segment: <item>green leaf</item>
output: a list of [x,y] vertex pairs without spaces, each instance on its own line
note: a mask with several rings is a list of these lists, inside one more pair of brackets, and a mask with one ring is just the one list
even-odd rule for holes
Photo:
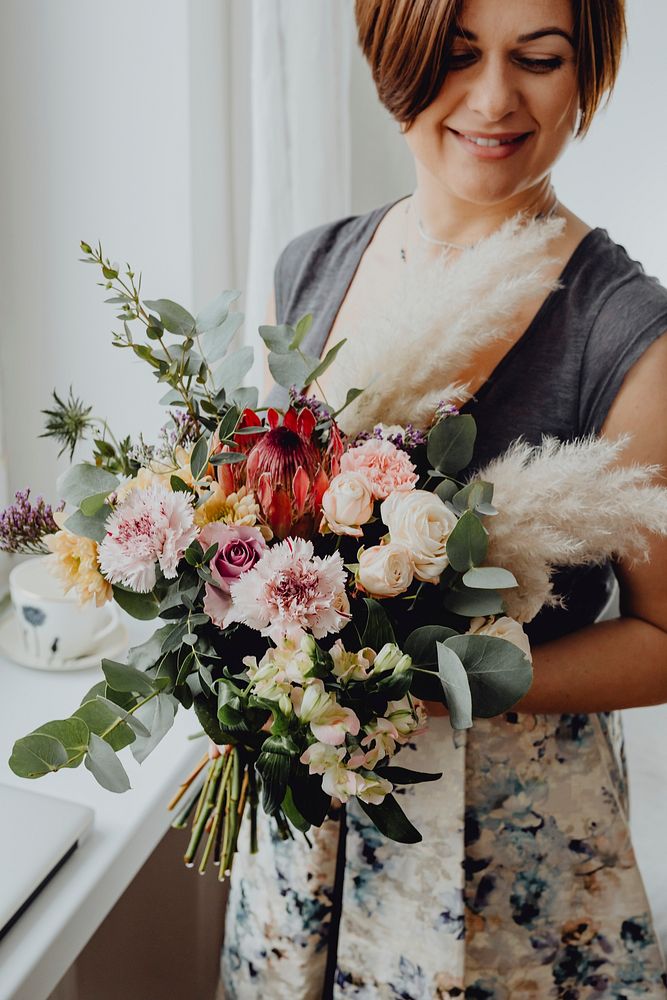
[[57,495],[78,508],[82,501],[89,497],[103,493],[105,496],[116,488],[119,483],[118,477],[102,468],[89,463],[80,463],[70,467],[58,477],[56,487]]
[[467,617],[474,617],[501,613],[504,609],[503,599],[497,591],[493,590],[468,588],[458,589],[446,591],[443,602],[446,609],[456,614]]
[[345,400],[342,406],[334,412],[334,417],[338,417],[349,405],[365,391],[364,389],[356,388],[350,388],[347,392]]
[[320,827],[324,822],[331,803],[331,797],[324,792],[321,786],[322,777],[315,775],[310,775],[307,768],[301,764],[295,763],[293,774],[290,780],[290,788],[295,805],[301,815],[313,826]]
[[259,402],[259,390],[253,386],[240,386],[231,392],[231,399],[241,408],[249,408],[253,410],[257,409]]
[[217,328],[211,329],[200,338],[200,345],[209,365],[219,361],[227,352],[236,333],[243,323],[244,317],[242,313],[232,313]]
[[435,489],[434,492],[443,502],[452,500],[453,496],[455,496],[459,489],[458,485],[451,480],[444,478]]
[[467,587],[485,589],[501,589],[512,588],[518,586],[516,579],[511,572],[501,567],[486,566],[474,567],[467,571],[461,580]]
[[156,300],[145,300],[145,304],[149,309],[158,314],[165,329],[180,336],[188,336],[193,332],[195,325],[195,320],[186,309],[174,301],[167,299],[160,299]]
[[480,505],[487,508],[491,505],[494,489],[493,484],[485,481],[478,480],[470,483],[461,489],[457,491],[452,500],[455,506],[462,511],[468,509],[475,510],[479,510]]
[[[292,766],[292,755],[280,749],[273,749],[267,752],[264,748],[258,757],[255,767],[262,780],[262,805],[265,811],[270,815],[276,812],[280,806],[285,796]],[[272,738],[274,743],[276,738]]]
[[185,403],[182,397],[180,390],[175,389],[171,389],[161,397],[158,404],[165,406],[169,406],[178,405],[184,407]]
[[66,749],[60,741],[52,736],[43,734],[30,734],[15,741],[9,763],[10,768],[18,777],[34,779],[55,771],[66,764],[68,760],[68,754]]
[[109,511],[106,507],[102,507],[93,516],[89,517],[83,514],[80,510],[76,511],[64,521],[65,528],[72,533],[83,537],[90,538],[98,542],[102,542],[107,532],[106,523]]
[[532,665],[521,649],[509,641],[493,636],[472,634],[455,636],[445,640],[445,645],[454,651],[462,662],[468,677],[472,696],[473,714],[480,717],[493,717],[509,710],[530,688],[532,681]]
[[446,549],[450,564],[457,572],[465,572],[474,566],[480,564],[486,556],[488,545],[488,534],[477,515],[472,510],[468,510],[463,513],[447,540]]
[[436,671],[438,663],[437,644],[454,635],[459,634],[453,629],[439,625],[426,625],[415,629],[408,637],[404,644],[404,652],[410,655],[414,666],[422,667]]
[[113,749],[102,739],[92,732],[85,761],[85,765],[91,772],[101,786],[112,792],[121,793],[129,790],[131,786],[128,775]]
[[460,414],[446,417],[435,424],[428,436],[427,447],[427,453],[428,459],[435,469],[447,475],[454,475],[469,464],[472,458],[476,436],[476,425],[473,417],[468,414]]
[[290,823],[300,832],[305,833],[310,829],[310,823],[302,815],[295,805],[293,796],[290,788],[288,785],[285,795],[281,804],[282,809]]
[[[82,704],[72,713],[73,717],[82,718],[91,732],[100,736],[116,722],[117,713],[96,698]],[[135,735],[131,729],[122,721],[115,726],[111,732],[107,733],[103,738],[116,752],[134,741]]]
[[169,624],[163,626],[155,631],[147,640],[140,644],[129,649],[126,655],[126,662],[138,670],[143,671],[157,663],[161,655],[161,648],[165,635],[169,633],[173,626]]
[[69,717],[65,719],[50,721],[36,728],[31,735],[36,734],[48,735],[56,739],[64,746],[68,756],[67,767],[77,767],[83,760],[83,756],[89,741],[89,729],[83,719]]
[[378,601],[370,598],[363,598],[367,611],[367,619],[362,638],[362,646],[367,646],[378,652],[385,643],[391,643],[395,642],[394,632],[390,621],[384,609]]
[[437,642],[438,672],[453,729],[466,729],[472,727],[472,700],[470,686],[464,665],[455,651],[444,643]]
[[173,725],[177,704],[172,697],[163,692],[155,698],[138,708],[134,714],[144,725],[151,735],[146,737],[138,735],[130,749],[137,762],[141,764],[144,760],[160,742]]
[[211,699],[207,698],[202,694],[197,694],[194,699],[193,705],[198,721],[208,736],[218,745],[222,745],[229,742],[229,737],[227,733],[221,726],[217,716],[217,708],[214,704]]
[[292,351],[300,347],[302,342],[312,325],[313,319],[313,315],[309,313],[301,317],[296,324],[295,334],[289,346]]
[[144,672],[128,664],[102,658],[101,665],[108,685],[115,690],[123,692],[129,692],[141,694],[152,694],[156,689],[155,682]]
[[223,388],[226,393],[230,393],[239,387],[252,366],[254,358],[254,352],[252,346],[244,346],[226,358],[218,365],[213,373],[213,380],[216,390]]
[[[100,510],[106,506],[105,502],[108,494],[105,492],[92,495],[81,501],[80,508],[82,514],[89,517],[94,515]],[[105,517],[111,513],[111,510],[108,506],[105,512]]]
[[322,361],[311,371],[307,377],[307,384],[311,383],[317,379],[331,366],[342,347],[346,342],[346,338],[344,338],[334,345],[327,353]]
[[190,457],[190,467],[193,478],[197,480],[202,476],[208,464],[209,444],[208,435],[205,433],[200,436],[195,444]]
[[243,452],[233,452],[220,452],[210,457],[210,463],[215,466],[230,464],[236,464],[245,461],[247,457]]
[[410,822],[395,798],[391,794],[386,796],[382,803],[378,805],[372,805],[364,802],[358,798],[356,800],[359,806],[368,816],[380,832],[390,839],[400,843],[418,843],[422,841],[422,836]]
[[137,736],[148,736],[150,733],[143,724],[135,715],[113,701],[98,693],[97,700],[99,701],[113,712],[115,712],[117,718],[128,725]]
[[153,593],[137,593],[113,583],[112,588],[115,601],[125,611],[137,620],[151,620],[158,616],[159,602]]
[[275,326],[265,325],[258,327],[260,336],[264,342],[269,351],[280,354],[286,354],[290,352],[290,346],[295,335],[295,329],[288,325],[284,324]]
[[308,377],[309,373],[317,363],[317,357],[303,356],[296,352],[290,352],[286,354],[270,353],[268,359],[268,364],[271,375],[278,384],[286,388],[296,385],[298,389],[304,388],[308,383]]
[[382,777],[387,779],[394,784],[412,784],[435,781],[442,777],[442,772],[435,773],[415,771],[398,766],[389,765],[382,767],[377,767],[374,772]]
[[231,304],[240,297],[241,292],[237,290],[225,290],[202,309],[197,316],[196,321],[196,326],[197,332],[201,334],[219,327],[223,324],[227,317]]

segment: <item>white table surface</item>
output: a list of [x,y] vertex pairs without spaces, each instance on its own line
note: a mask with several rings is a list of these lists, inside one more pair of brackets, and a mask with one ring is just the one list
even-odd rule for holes
[[[97,681],[103,679],[101,668],[55,673],[23,668],[0,656],[0,782],[86,804],[96,811],[91,831],[0,943],[0,1000],[44,1000],[49,995],[167,831],[177,810],[169,811],[166,806],[179,786],[209,745],[205,737],[188,741],[187,736],[201,730],[194,714],[178,708],[173,727],[140,766],[126,746],[119,753],[133,787],[120,795],[103,789],[84,765],[32,780],[17,778],[7,764],[14,741],[47,720],[67,717],[75,710],[85,692]],[[158,627],[160,622],[138,622],[121,612],[130,636],[130,645],[138,645]],[[183,864],[181,856],[176,855],[173,864]]]

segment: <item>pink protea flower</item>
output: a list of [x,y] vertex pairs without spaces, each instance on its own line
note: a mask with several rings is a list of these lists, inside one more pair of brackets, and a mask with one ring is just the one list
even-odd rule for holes
[[312,542],[299,538],[290,538],[267,550],[254,567],[230,585],[232,606],[224,621],[225,626],[235,622],[242,622],[279,642],[286,638],[297,640],[308,630],[316,639],[340,630],[350,617],[345,585],[345,569],[339,553],[322,558],[315,556]]
[[307,407],[298,412],[290,408],[285,414],[281,425],[279,413],[273,409],[268,410],[267,419],[270,429],[254,445],[249,452],[246,465],[246,483],[248,488],[255,491],[267,521],[277,537],[283,540],[288,534],[306,536],[313,532],[318,511],[318,501],[327,485],[321,481],[321,453],[312,437],[315,426],[315,417]]
[[415,467],[406,452],[388,441],[371,438],[345,452],[340,459],[341,472],[357,472],[363,474],[371,487],[375,499],[383,499],[393,492],[402,492],[412,490],[418,479]]
[[165,577],[172,578],[177,575],[177,566],[186,549],[197,535],[192,504],[185,492],[173,492],[155,482],[147,489],[133,489],[106,520],[107,533],[99,548],[99,562],[102,573],[112,583],[120,583],[140,593],[150,592],[156,582],[155,562],[158,562]]

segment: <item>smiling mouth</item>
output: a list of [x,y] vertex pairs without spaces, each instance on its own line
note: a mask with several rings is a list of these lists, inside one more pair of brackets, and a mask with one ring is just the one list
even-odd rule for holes
[[468,133],[459,131],[449,127],[454,134],[472,143],[477,146],[487,148],[496,148],[500,146],[518,144],[530,136],[532,132],[512,133],[505,133],[494,135],[485,135],[477,133]]

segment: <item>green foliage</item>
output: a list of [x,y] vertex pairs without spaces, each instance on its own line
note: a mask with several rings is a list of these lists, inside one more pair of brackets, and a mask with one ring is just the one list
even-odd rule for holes
[[509,710],[528,690],[532,681],[532,665],[521,649],[514,644],[502,638],[486,635],[470,634],[451,637],[444,644],[457,655],[464,665],[472,695],[473,715],[483,717],[493,717]]
[[360,807],[369,817],[378,829],[388,838],[397,842],[409,844],[422,842],[422,836],[410,822],[397,801],[393,795],[389,793],[380,805],[372,805],[364,802],[360,799],[357,800]]
[[165,329],[180,336],[185,337],[189,336],[195,329],[195,320],[186,309],[174,301],[167,299],[159,299],[157,300],[145,300],[144,304],[151,310],[159,315],[161,322]]
[[385,643],[391,643],[395,642],[394,632],[390,621],[380,602],[370,598],[363,598],[367,611],[367,618],[361,641],[361,646],[367,646],[378,652]]
[[471,510],[467,510],[461,516],[448,538],[446,547],[450,565],[459,572],[465,572],[474,566],[479,565],[485,558],[488,547],[488,535],[478,516]]
[[56,485],[57,492],[60,497],[75,507],[79,507],[86,498],[102,495],[104,497],[114,490],[119,484],[118,477],[105,470],[89,463],[84,462],[71,466],[58,477]]
[[114,599],[121,608],[133,617],[139,620],[151,620],[158,616],[159,602],[153,593],[137,593],[114,583],[112,587]]
[[121,793],[131,788],[129,778],[122,764],[110,746],[102,739],[93,732],[90,736],[90,742],[85,760],[85,765],[91,772],[101,786],[112,792]]
[[462,661],[453,649],[444,643],[437,642],[438,672],[446,704],[448,708],[452,727],[459,730],[472,727],[472,698],[468,678]]
[[446,476],[454,476],[469,464],[472,458],[476,436],[476,425],[473,417],[468,414],[460,414],[446,417],[435,424],[428,435],[427,448],[428,459],[434,469]]

